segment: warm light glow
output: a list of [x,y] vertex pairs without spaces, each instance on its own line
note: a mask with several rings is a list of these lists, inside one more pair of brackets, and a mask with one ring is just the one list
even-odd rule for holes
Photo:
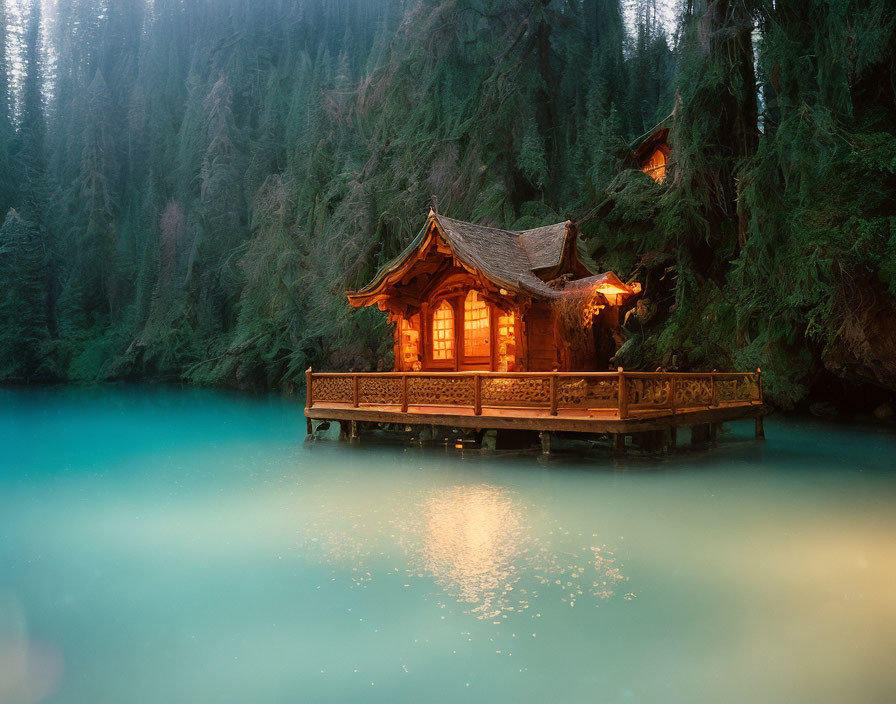
[[516,349],[515,326],[515,320],[513,312],[502,312],[498,317],[498,331],[497,340],[498,348],[497,371],[515,371]]
[[656,148],[648,160],[642,165],[642,171],[646,173],[658,183],[662,183],[666,174],[666,169],[667,159],[666,155],[661,148]]
[[478,292],[471,290],[466,297],[464,305],[464,356],[469,357],[488,357],[490,353],[490,328],[489,311],[486,302],[479,296]]
[[448,301],[442,301],[441,305],[434,311],[432,322],[433,360],[450,360],[454,358],[454,311]]
[[605,306],[597,302],[596,296],[593,296],[583,309],[583,327],[586,329],[590,329],[593,323],[593,320]]
[[420,365],[420,315],[415,315],[408,319],[404,318],[400,318],[399,322],[400,348],[400,368],[403,370],[413,370]]
[[610,295],[627,294],[631,292],[627,289],[620,288],[612,284],[608,283],[602,283],[595,288],[601,293],[606,295]]

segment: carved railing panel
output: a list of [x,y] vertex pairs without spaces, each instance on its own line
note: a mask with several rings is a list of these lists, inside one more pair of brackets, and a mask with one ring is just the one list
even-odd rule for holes
[[358,379],[359,395],[359,403],[364,404],[391,405],[400,405],[402,401],[402,378],[394,376],[389,377],[383,376],[373,376],[359,375]]
[[642,409],[653,408],[657,409],[669,407],[671,401],[672,383],[670,378],[635,378],[626,378],[629,407]]
[[745,402],[760,401],[758,378],[752,375],[735,378],[717,378],[715,382],[716,386],[717,402],[722,403]]
[[[325,402],[364,405],[438,405],[466,407],[479,414],[481,408],[517,407],[541,409],[556,414],[557,410],[621,409],[626,418],[629,413],[665,409],[674,411],[717,405],[748,404],[762,401],[760,374],[729,373],[699,374],[676,374],[629,372],[622,374],[590,373],[498,374],[486,373],[427,373],[309,374],[308,403]],[[620,399],[620,378],[625,380],[624,393]]]
[[677,376],[675,383],[675,408],[683,408],[703,406],[709,406],[712,401],[712,383],[709,377],[697,377]]
[[347,376],[332,377],[328,376],[316,376],[312,378],[312,397],[314,401],[340,402],[353,403],[353,387],[352,378]]
[[408,404],[413,405],[445,405],[470,406],[474,405],[475,387],[475,380],[473,376],[466,375],[457,377],[439,376],[432,377],[409,375],[407,380],[408,388]]
[[601,377],[590,377],[574,378],[560,377],[557,384],[558,402],[558,408],[567,409],[618,408],[618,379],[614,376],[613,378]]
[[550,407],[550,382],[548,378],[538,377],[526,377],[494,378],[486,376],[482,378],[481,387],[482,406],[523,406]]

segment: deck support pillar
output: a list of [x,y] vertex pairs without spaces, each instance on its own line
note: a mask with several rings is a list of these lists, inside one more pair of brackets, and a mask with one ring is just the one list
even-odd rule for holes
[[669,441],[668,446],[670,450],[675,450],[677,443],[677,427],[672,425],[669,429]]
[[551,437],[552,433],[549,431],[542,431],[540,434],[542,453],[544,455],[551,455]]
[[702,424],[698,425],[692,426],[691,431],[691,444],[697,444],[708,441],[710,438],[710,428],[709,424]]
[[625,436],[624,434],[613,434],[613,448],[614,454],[619,455],[623,455],[626,453]]
[[764,426],[764,420],[762,416],[755,417],[755,439],[765,439]]
[[353,419],[350,423],[350,442],[359,442],[358,422]]
[[306,417],[306,439],[312,439],[313,433],[313,426],[311,418]]

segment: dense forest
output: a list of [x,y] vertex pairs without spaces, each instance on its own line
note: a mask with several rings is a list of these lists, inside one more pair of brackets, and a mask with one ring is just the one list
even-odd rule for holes
[[[0,352],[0,380],[11,382],[145,378],[258,388],[298,388],[305,368],[368,369],[390,360],[392,340],[383,313],[348,309],[342,292],[362,284],[416,235],[435,194],[441,213],[516,230],[572,218],[584,231],[579,245],[597,270],[613,269],[645,286],[617,359],[628,368],[764,369],[767,394],[783,408],[823,398],[838,404],[849,388],[870,405],[896,393],[896,11],[891,0],[686,0],[672,10],[652,0],[58,0],[0,0]],[[629,144],[671,113],[673,153],[669,176],[661,185],[635,168]]]

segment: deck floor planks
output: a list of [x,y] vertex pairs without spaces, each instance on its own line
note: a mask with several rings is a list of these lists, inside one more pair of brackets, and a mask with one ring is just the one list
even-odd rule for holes
[[744,402],[679,409],[672,413],[670,409],[632,409],[628,417],[620,419],[616,409],[560,410],[553,416],[548,409],[513,407],[483,407],[481,415],[475,415],[473,408],[460,406],[412,405],[403,413],[400,405],[376,405],[327,402],[315,402],[313,406],[305,409],[306,418],[317,420],[351,420],[373,422],[452,426],[482,429],[513,429],[602,433],[629,433],[761,417],[768,413],[768,407],[760,402]]

